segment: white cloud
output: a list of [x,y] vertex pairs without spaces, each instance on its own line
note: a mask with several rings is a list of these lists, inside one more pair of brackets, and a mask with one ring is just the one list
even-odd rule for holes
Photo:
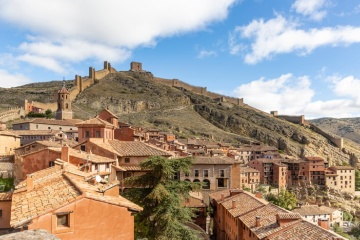
[[296,78],[291,74],[285,74],[278,78],[267,80],[262,78],[240,86],[235,89],[234,92],[236,96],[243,98],[246,103],[267,112],[274,110],[278,110],[282,114],[300,114],[303,112],[304,108],[311,100],[315,92],[310,87],[311,83],[308,77],[306,76]]
[[276,109],[280,114],[291,115],[305,115],[306,119],[325,117],[333,117],[337,118],[346,117],[360,117],[360,95],[357,93],[360,88],[360,80],[352,76],[343,77],[335,76],[330,76],[326,79],[335,95],[335,99],[326,101],[313,101],[315,92],[311,87],[311,82],[308,76],[295,77],[291,74],[284,74],[278,78],[272,79],[266,79],[262,78],[240,86],[234,90],[234,95],[243,98],[245,103],[264,111],[269,112]]
[[[212,22],[222,20],[226,18],[230,8],[237,0],[199,0],[195,1],[185,0],[176,0],[172,1],[162,0],[147,1],[143,0],[124,1],[110,0],[101,1],[91,0],[54,0],[50,1],[42,0],[29,0],[24,2],[20,0],[5,1],[0,0],[0,19],[18,26],[26,31],[30,31],[33,36],[19,46],[25,56],[29,55],[40,58],[52,58],[54,62],[63,65],[63,61],[79,61],[92,58],[117,62],[127,59],[131,54],[131,50],[140,46],[153,46],[159,38],[171,36],[204,29]],[[53,64],[48,68],[56,71],[60,69]],[[43,62],[38,60],[34,64]]]
[[322,19],[326,16],[327,12],[322,8],[325,6],[326,2],[325,0],[297,0],[292,4],[292,9],[295,9],[296,12],[303,15],[308,17],[311,19],[318,21]]
[[204,50],[200,50],[197,56],[197,58],[201,58],[199,59],[210,57],[217,56],[217,53],[216,52],[211,50],[212,51]]
[[[252,52],[245,54],[245,62],[251,64],[256,64],[264,59],[268,59],[275,55],[293,52],[296,52],[301,55],[306,55],[312,52],[314,49],[325,46],[330,46],[335,47],[340,45],[344,46],[360,42],[360,27],[346,26],[341,26],[321,28],[320,29],[314,28],[307,30],[299,29],[299,25],[293,21],[289,21],[280,15],[278,15],[274,18],[267,21],[261,20],[253,20],[249,25],[243,26],[237,26],[234,30],[232,34],[237,36],[237,41],[241,41],[245,39],[250,39],[252,42],[249,48]],[[235,42],[233,46],[237,46]],[[230,47],[230,52],[233,51]]]
[[8,88],[18,86],[27,84],[31,82],[31,80],[25,76],[19,73],[10,73],[4,70],[0,69],[0,87],[4,88]]

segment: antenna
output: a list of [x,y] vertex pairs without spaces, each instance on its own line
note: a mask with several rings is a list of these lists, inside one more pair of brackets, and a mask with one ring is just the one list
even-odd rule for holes
[[102,179],[100,175],[96,175],[95,179],[97,183],[101,182]]

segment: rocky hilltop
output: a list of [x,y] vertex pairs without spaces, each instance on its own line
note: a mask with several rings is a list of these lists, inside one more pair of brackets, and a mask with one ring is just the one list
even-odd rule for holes
[[[350,140],[345,140],[343,149],[337,148],[326,138],[313,131],[306,126],[291,123],[268,114],[244,104],[235,104],[210,98],[204,95],[193,92],[180,87],[173,87],[163,84],[150,74],[142,72],[128,72],[111,73],[84,90],[74,99],[72,107],[76,118],[87,119],[94,116],[104,108],[108,107],[111,111],[118,115],[120,121],[147,128],[157,128],[164,131],[169,131],[180,137],[202,137],[235,144],[254,142],[259,142],[277,147],[281,152],[294,156],[320,156],[334,164],[345,164],[349,162],[350,156],[358,158],[360,154],[359,145]],[[19,100],[24,100],[24,94],[27,99],[47,103],[53,94],[53,89],[61,87],[61,82],[50,82],[46,83],[33,84],[11,89],[0,89],[5,95],[0,100],[0,106],[6,107],[14,105]],[[74,85],[74,81],[67,81],[65,86],[70,87]]]
[[355,142],[360,144],[360,118],[343,118],[339,119],[331,118],[323,118],[319,119],[311,120],[311,122],[324,130],[345,138],[349,139]]

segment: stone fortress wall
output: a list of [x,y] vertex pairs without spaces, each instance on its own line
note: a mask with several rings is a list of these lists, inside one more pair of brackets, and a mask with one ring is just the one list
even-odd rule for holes
[[271,111],[270,114],[277,118],[283,119],[289,122],[302,125],[307,126],[312,130],[323,136],[333,143],[336,146],[340,149],[343,149],[344,145],[343,144],[343,138],[336,136],[333,135],[324,131],[315,125],[305,120],[305,116],[303,115],[298,116],[282,115],[278,115],[278,111]]

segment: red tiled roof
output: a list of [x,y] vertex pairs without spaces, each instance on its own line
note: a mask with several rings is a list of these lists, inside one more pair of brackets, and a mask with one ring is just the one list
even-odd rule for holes
[[[269,204],[265,200],[254,197],[253,195],[247,192],[244,191],[231,197],[226,199],[226,200],[221,203],[225,209],[227,209],[230,214],[234,217],[237,217],[252,210],[256,209],[260,207]],[[235,208],[232,208],[233,204],[233,201],[235,201]]]
[[305,205],[294,209],[291,211],[299,214],[303,216],[308,215],[316,215],[331,214],[335,211],[337,210],[329,207],[323,206],[318,207],[320,206],[317,205]]
[[9,191],[11,192],[6,192],[0,193],[0,201],[11,201],[13,192]]
[[193,164],[203,164],[220,165],[231,165],[233,164],[235,160],[226,156],[216,156],[212,157],[208,156],[198,156],[194,158],[194,160]]
[[319,157],[305,157],[305,160],[310,161],[324,161],[324,159]]
[[20,136],[40,136],[38,135],[45,136],[43,135],[53,136],[60,133],[62,131],[58,130],[11,130],[9,131]]
[[4,131],[0,131],[0,135],[10,136],[15,137],[20,137],[20,135],[13,131],[2,130]]
[[230,190],[228,189],[220,191],[218,191],[214,192],[209,194],[209,198],[216,201],[216,202],[220,202],[221,200],[222,195],[224,195],[224,199],[225,199],[230,196]]
[[272,240],[317,240],[321,239],[322,240],[327,240],[325,239],[331,240],[335,237],[338,239],[346,239],[333,232],[329,231],[326,230],[320,227],[308,222],[304,220],[297,222],[289,227],[275,233],[268,237],[267,239]]
[[69,94],[69,92],[64,86],[57,92],[60,93],[64,93]]
[[121,156],[171,156],[172,154],[150,145],[137,141],[125,141],[113,140],[109,140],[109,145]]
[[54,119],[38,118],[33,118],[35,119],[26,120],[21,122],[15,123],[12,125],[17,125],[25,123],[33,123],[40,124],[55,125],[70,126],[74,126],[75,128],[75,124],[78,122],[79,122],[83,121],[79,119],[74,119],[58,120]]
[[342,170],[354,170],[354,168],[350,166],[332,166],[330,167],[329,168],[329,169]]
[[98,117],[97,117],[95,118],[94,118],[87,120],[76,123],[76,126],[79,127],[90,126],[88,125],[95,126],[93,125],[100,126],[114,128],[116,127],[112,124],[106,121],[105,121]]
[[[11,226],[15,227],[19,227],[25,224],[32,219],[53,210],[70,203],[80,198],[84,197],[93,199],[99,201],[128,208],[135,211],[140,211],[142,208],[126,199],[122,197],[103,196],[103,191],[97,186],[88,184],[82,176],[83,172],[78,171],[82,174],[77,175],[75,168],[70,171],[65,170],[57,165],[56,166],[37,172],[31,175],[34,183],[34,187],[31,191],[26,189],[26,180],[19,184],[13,194],[13,198],[11,210]],[[65,165],[70,166],[71,164]]]

